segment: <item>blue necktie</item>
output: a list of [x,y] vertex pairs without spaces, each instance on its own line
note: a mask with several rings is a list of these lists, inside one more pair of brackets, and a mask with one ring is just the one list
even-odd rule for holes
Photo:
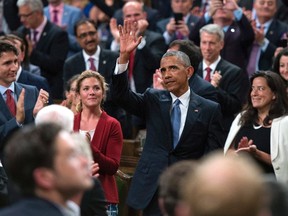
[[173,132],[173,147],[175,148],[177,146],[179,138],[179,133],[181,121],[181,111],[179,105],[181,103],[179,99],[176,99],[174,103],[174,105],[171,112],[171,121]]

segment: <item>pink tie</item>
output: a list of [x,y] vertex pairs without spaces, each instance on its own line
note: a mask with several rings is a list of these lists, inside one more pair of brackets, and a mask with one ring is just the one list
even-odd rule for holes
[[90,65],[90,70],[95,71],[96,71],[96,67],[94,63],[94,58],[90,57],[89,59]]
[[206,81],[211,82],[211,69],[212,68],[208,67],[205,69],[207,73],[205,79]]
[[12,115],[15,116],[16,114],[16,107],[14,99],[11,94],[13,92],[9,89],[7,89],[6,92],[6,102],[7,106],[9,109]]
[[246,69],[247,69],[247,74],[248,72],[249,77],[254,73],[256,72],[257,58],[258,54],[260,50],[260,46],[259,44],[255,42],[253,45],[250,55],[249,62]]

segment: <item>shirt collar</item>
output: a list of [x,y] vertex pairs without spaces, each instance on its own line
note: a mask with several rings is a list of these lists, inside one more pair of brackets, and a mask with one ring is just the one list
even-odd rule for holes
[[181,103],[183,106],[188,107],[189,102],[190,98],[191,91],[189,87],[188,90],[183,94],[179,97],[177,97],[172,93],[170,91],[170,94],[172,98],[172,104],[174,103],[176,99],[179,99]]
[[101,49],[99,45],[97,45],[97,49],[95,53],[91,56],[89,55],[83,50],[82,51],[85,63],[86,62],[87,62],[90,57],[92,57],[96,60],[94,61],[99,61],[100,55],[100,51]]
[[10,86],[8,88],[1,85],[0,86],[0,90],[2,97],[4,95],[7,89],[10,89],[14,94],[15,90],[15,86],[13,81]]
[[[221,56],[219,55],[216,61],[215,61],[210,65],[208,66],[210,67],[212,72],[214,72],[217,66],[221,59]],[[203,61],[203,71],[208,67],[204,60]]]

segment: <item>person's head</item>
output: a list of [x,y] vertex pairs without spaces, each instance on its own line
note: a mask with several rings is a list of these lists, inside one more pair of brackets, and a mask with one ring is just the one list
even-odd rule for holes
[[35,120],[35,124],[37,125],[45,123],[52,123],[59,124],[64,129],[68,131],[68,132],[72,132],[73,130],[74,118],[74,114],[71,110],[66,107],[60,105],[54,104],[50,105],[49,105],[41,109],[36,116]]
[[137,1],[130,1],[126,3],[125,4],[122,9],[123,13],[123,19],[128,20],[132,20],[130,21],[136,22],[141,19],[146,19],[147,16],[146,13],[143,8],[143,4],[141,2]]
[[79,74],[75,75],[68,80],[65,87],[65,95],[67,100],[68,106],[72,107],[71,106],[71,105],[76,106],[78,102],[79,102],[76,94],[76,90],[77,80],[79,76]]
[[101,108],[104,102],[108,88],[108,84],[105,81],[104,77],[99,73],[94,71],[88,70],[83,72],[82,72],[78,79],[77,78],[76,92],[79,96],[81,108],[79,109],[95,107]]
[[194,173],[196,166],[197,165],[195,161],[188,160],[184,160],[174,164],[166,169],[160,176],[159,181],[159,194],[158,199],[160,208],[164,216],[165,215],[174,216],[181,215],[177,213],[182,213],[187,211],[183,202],[183,198],[181,193],[180,188],[187,177]]
[[283,49],[277,54],[277,55],[274,60],[273,67],[273,71],[281,75],[282,78],[288,82],[288,49],[287,47]]
[[17,71],[19,66],[18,57],[18,52],[17,48],[10,43],[4,41],[0,41],[0,85],[7,87],[9,87],[13,81],[14,82],[16,79]]
[[5,156],[4,163],[9,178],[22,190],[23,194],[29,196],[34,195],[56,202],[60,200],[64,201],[83,191],[92,187],[93,183],[90,174],[90,167],[87,159],[80,154],[70,133],[62,129],[60,125],[50,123],[48,124],[41,124],[37,126],[32,125],[24,127],[15,134],[8,142],[5,149]]
[[186,54],[180,51],[168,51],[163,55],[161,60],[160,63],[160,71],[162,76],[163,82],[164,87],[170,92],[174,94],[175,96],[179,97],[187,91],[188,91],[189,86],[188,82],[189,78],[193,75],[194,70],[192,66],[191,65],[189,58]]
[[182,189],[185,199],[190,208],[190,215],[197,216],[255,216],[259,212],[263,202],[264,187],[261,173],[259,167],[256,166],[253,161],[241,156],[236,157],[234,156],[224,156],[222,152],[218,152],[210,155],[200,161],[192,175],[188,177]]
[[[224,24],[225,25],[231,25],[234,19],[234,15],[232,10],[227,8],[228,4],[230,4],[232,3],[228,1],[225,3],[223,3],[223,6],[215,11],[215,13],[212,17],[213,19],[213,23],[218,23],[222,25]],[[223,27],[225,26],[221,26]]]
[[193,4],[193,0],[171,0],[171,7],[173,12],[176,13],[181,13],[185,16],[190,13],[190,11],[192,8]]
[[223,47],[224,47],[224,33],[222,29],[219,25],[215,24],[210,24],[203,26],[200,30],[200,47],[203,58],[205,62],[212,63],[217,60]]
[[94,21],[90,19],[84,19],[77,22],[74,27],[74,31],[77,38],[77,40],[81,47],[88,55],[92,55],[96,52],[99,41],[98,40],[97,30],[96,25]]
[[21,38],[16,35],[12,34],[8,34],[4,36],[2,36],[1,35],[0,40],[2,40],[10,43],[16,47],[18,51],[18,58],[20,64],[24,59],[25,57],[25,45],[23,39]]
[[43,11],[43,4],[41,0],[18,0],[17,2],[18,10],[19,8],[18,15],[20,18],[20,20],[25,27],[28,28],[35,29],[40,26],[44,18]]
[[180,40],[179,39],[172,41],[169,45],[169,46],[168,50],[171,51],[172,50],[185,52],[184,53],[189,57],[191,65],[194,69],[195,72],[198,68],[198,66],[202,59],[201,52],[198,46],[195,45],[192,41],[188,40]]
[[274,17],[275,14],[277,10],[277,0],[255,0],[254,3],[253,8],[255,9],[256,15],[259,20],[262,24]]
[[244,108],[246,112],[242,115],[241,122],[243,124],[250,123],[254,123],[258,118],[258,114],[263,113],[267,113],[267,115],[263,122],[264,125],[270,125],[272,119],[288,114],[288,99],[286,90],[286,86],[283,80],[280,75],[274,72],[268,71],[259,71],[251,76],[250,81],[250,96],[248,97],[247,104]]
[[91,163],[93,162],[93,157],[90,145],[87,140],[82,134],[78,133],[71,133],[72,137],[76,144],[76,146],[81,154]]

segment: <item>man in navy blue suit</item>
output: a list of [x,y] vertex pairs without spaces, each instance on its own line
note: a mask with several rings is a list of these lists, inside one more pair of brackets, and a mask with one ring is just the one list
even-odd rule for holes
[[19,188],[23,194],[24,198],[16,203],[0,211],[0,216],[34,216],[45,215],[54,216],[77,215],[78,208],[75,203],[68,200],[75,196],[92,187],[93,183],[90,173],[90,168],[88,159],[79,152],[79,148],[69,132],[65,130],[59,125],[49,123],[36,126],[27,126],[13,135],[13,138],[9,140],[5,149],[5,158],[4,165],[7,171],[8,176]]
[[[147,135],[142,154],[133,177],[127,200],[128,205],[135,209],[144,209],[143,215],[161,215],[160,210],[158,206],[157,195],[158,188],[157,184],[159,176],[166,167],[181,160],[190,159],[200,159],[203,155],[212,151],[223,147],[224,138],[223,136],[222,117],[219,104],[201,97],[190,90],[188,81],[194,71],[188,56],[180,51],[169,51],[163,55],[160,64],[160,69],[164,85],[166,90],[148,89],[142,94],[136,93],[130,90],[127,78],[127,71],[130,53],[140,44],[142,36],[136,37],[135,22],[124,20],[124,26],[119,28],[120,36],[120,54],[114,74],[112,78],[112,94],[116,101],[124,108],[131,113],[146,119]],[[180,101],[179,107],[181,111],[180,121],[170,121],[171,117],[171,111],[173,104],[176,100]],[[179,127],[173,131],[171,126],[176,123],[180,123]],[[173,139],[177,141],[173,146]]]
[[[0,100],[0,143],[2,144],[4,139],[13,131],[20,128],[23,124],[28,124],[34,121],[34,117],[38,112],[39,110],[43,108],[49,99],[49,93],[44,90],[38,91],[36,87],[22,84],[15,82],[18,68],[19,67],[18,56],[17,58],[18,53],[17,49],[9,43],[5,42],[0,42],[0,91],[1,95]],[[11,112],[6,103],[7,96],[8,96],[7,92],[8,88],[11,92],[11,96],[14,101],[15,107],[15,114]],[[0,145],[0,154],[2,151],[3,147],[4,146]]]

